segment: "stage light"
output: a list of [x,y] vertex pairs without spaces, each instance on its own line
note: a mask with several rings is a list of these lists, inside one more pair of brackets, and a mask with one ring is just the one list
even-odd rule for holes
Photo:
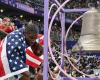
[[20,15],[20,18],[23,18],[23,15]]
[[0,9],[0,12],[3,13],[5,11],[2,9]]
[[38,23],[39,22],[42,20],[38,19]]

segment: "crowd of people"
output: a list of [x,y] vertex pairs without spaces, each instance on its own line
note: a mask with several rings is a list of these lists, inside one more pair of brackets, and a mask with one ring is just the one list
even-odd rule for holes
[[79,38],[81,33],[79,32],[81,31],[70,30],[68,37],[68,39],[66,40],[71,41],[77,41]]
[[[72,63],[73,63],[76,68],[88,75],[99,77],[100,75],[100,56],[96,56],[94,53],[93,55],[91,54],[92,52],[88,54],[89,53],[83,54],[82,55],[81,51],[79,55],[78,53],[80,52],[77,53],[71,52],[71,50],[69,50],[68,53],[69,56]],[[70,65],[66,57],[64,57],[64,65],[63,63],[64,67],[63,67],[65,71],[66,72],[70,75],[74,77],[89,77],[76,71],[71,65],[71,63]],[[56,60],[59,64],[60,66],[61,62],[61,58],[62,58],[59,52],[61,52],[60,47],[59,45],[59,49],[57,45],[54,51],[53,49],[53,53]],[[58,74],[59,71],[54,63],[51,59],[52,58],[48,58],[50,59],[49,63],[51,63],[49,65],[51,69],[54,73],[54,74]],[[63,76],[65,76],[64,74]]]
[[[92,5],[93,1],[94,0],[73,0],[75,1],[71,0],[68,4],[68,6],[66,3],[65,8],[68,9],[72,9],[79,8],[77,9],[84,8],[88,8]],[[33,8],[41,11],[42,10],[43,12],[44,8],[44,4],[43,0],[17,0],[17,2],[23,3],[31,7],[33,7]],[[66,17],[70,19],[75,19],[82,14],[81,12],[79,13],[68,13],[67,12]],[[63,2],[65,1],[63,0],[57,0],[62,3]],[[95,0],[94,3],[98,3],[98,0]],[[52,1],[49,2],[51,3],[50,6],[52,3]]]
[[[77,63],[75,65],[78,69],[89,75],[98,76],[100,76],[100,71],[99,73],[100,67],[100,58],[94,55],[88,56],[90,55],[83,55],[79,54],[81,55],[76,55],[77,58],[78,56],[79,60],[78,62],[77,60]],[[77,77],[83,76],[83,75],[78,73],[78,72],[74,70],[74,74],[72,75],[75,75]],[[97,68],[98,72],[95,71]],[[89,76],[84,76],[87,77]],[[75,58],[75,56],[73,57]]]
[[[43,22],[39,22],[38,20],[36,21],[36,20],[25,20],[25,19],[22,20],[22,19],[19,18],[15,16],[15,17],[10,17],[10,18],[9,17],[4,17],[2,16],[2,18],[0,18],[0,29],[2,29],[3,28],[3,30],[6,29],[5,31],[6,33],[9,33],[17,29],[24,28],[27,23],[33,23],[36,24],[37,28],[38,28],[38,33],[43,34],[44,26],[43,26]],[[57,22],[56,25],[54,24],[51,31],[51,35],[50,35],[51,37],[54,41],[60,41],[61,40],[61,27],[60,26],[58,26]],[[77,32],[75,32],[73,31],[73,32],[71,32],[71,34],[70,34],[72,36],[74,35],[73,39],[71,39],[69,36],[68,40],[75,40],[76,38],[75,38],[75,35],[77,35]],[[5,27],[7,27],[5,28]],[[4,26],[4,27],[3,27]],[[7,29],[6,28],[7,28]],[[76,33],[76,34],[75,34]],[[60,35],[59,34],[60,34]],[[75,34],[75,35],[74,34]],[[74,38],[75,38],[75,39]]]
[[[100,1],[98,0],[87,0],[89,1],[83,0],[73,0],[75,1],[70,1],[68,6],[67,4],[66,7],[67,8],[87,8],[91,3],[95,2],[96,3]],[[16,0],[19,2],[26,4],[26,3],[31,4],[35,3],[41,5],[45,4],[44,3],[44,1],[42,0]],[[57,0],[62,3],[63,2],[65,1],[63,0]],[[52,4],[52,0],[50,1]]]
[[[43,11],[44,9],[44,4],[43,0],[16,0],[17,2],[22,3],[29,6],[30,7],[34,8],[36,10]],[[83,1],[77,0],[79,1],[73,1],[69,2],[69,5],[66,5],[66,9],[80,8],[87,8],[88,6],[88,1]],[[83,13],[69,13],[71,14],[67,13],[66,16],[67,18],[71,19],[75,19]],[[52,3],[52,1],[50,1],[50,6]],[[51,13],[51,14],[55,12],[55,10]],[[59,0],[59,2],[60,2],[60,1]],[[62,0],[62,2],[63,2],[63,1]]]

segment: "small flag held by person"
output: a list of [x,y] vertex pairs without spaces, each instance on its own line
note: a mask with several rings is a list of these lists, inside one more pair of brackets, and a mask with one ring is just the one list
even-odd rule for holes
[[[29,65],[34,68],[38,68],[43,61],[43,51],[44,39],[43,41],[44,37],[44,36],[40,34],[38,34],[38,37],[36,41],[37,43],[32,46],[32,47],[28,47],[26,50],[26,64]],[[33,47],[33,49],[31,48]],[[41,50],[42,50],[42,51],[41,52]]]

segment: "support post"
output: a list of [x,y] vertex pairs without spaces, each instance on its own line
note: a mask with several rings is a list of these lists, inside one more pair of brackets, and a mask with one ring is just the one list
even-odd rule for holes
[[[61,35],[61,53],[62,53],[66,52],[64,50],[65,41],[64,43],[65,31],[65,13],[62,13],[60,14],[61,18],[60,16],[61,22],[61,30],[62,28]],[[64,66],[64,57],[62,55],[61,65],[63,69]]]
[[48,16],[49,4],[49,0],[44,0],[44,58],[43,71],[43,80],[48,80]]

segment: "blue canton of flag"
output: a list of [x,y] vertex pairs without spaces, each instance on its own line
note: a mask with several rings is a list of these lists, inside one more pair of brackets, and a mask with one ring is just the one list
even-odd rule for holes
[[8,35],[2,42],[1,46],[0,47],[0,79],[5,79],[12,76],[22,73],[29,70],[28,69],[28,68],[25,63],[26,57],[25,53],[26,45],[25,38],[22,31],[18,30],[15,31],[9,34]]

